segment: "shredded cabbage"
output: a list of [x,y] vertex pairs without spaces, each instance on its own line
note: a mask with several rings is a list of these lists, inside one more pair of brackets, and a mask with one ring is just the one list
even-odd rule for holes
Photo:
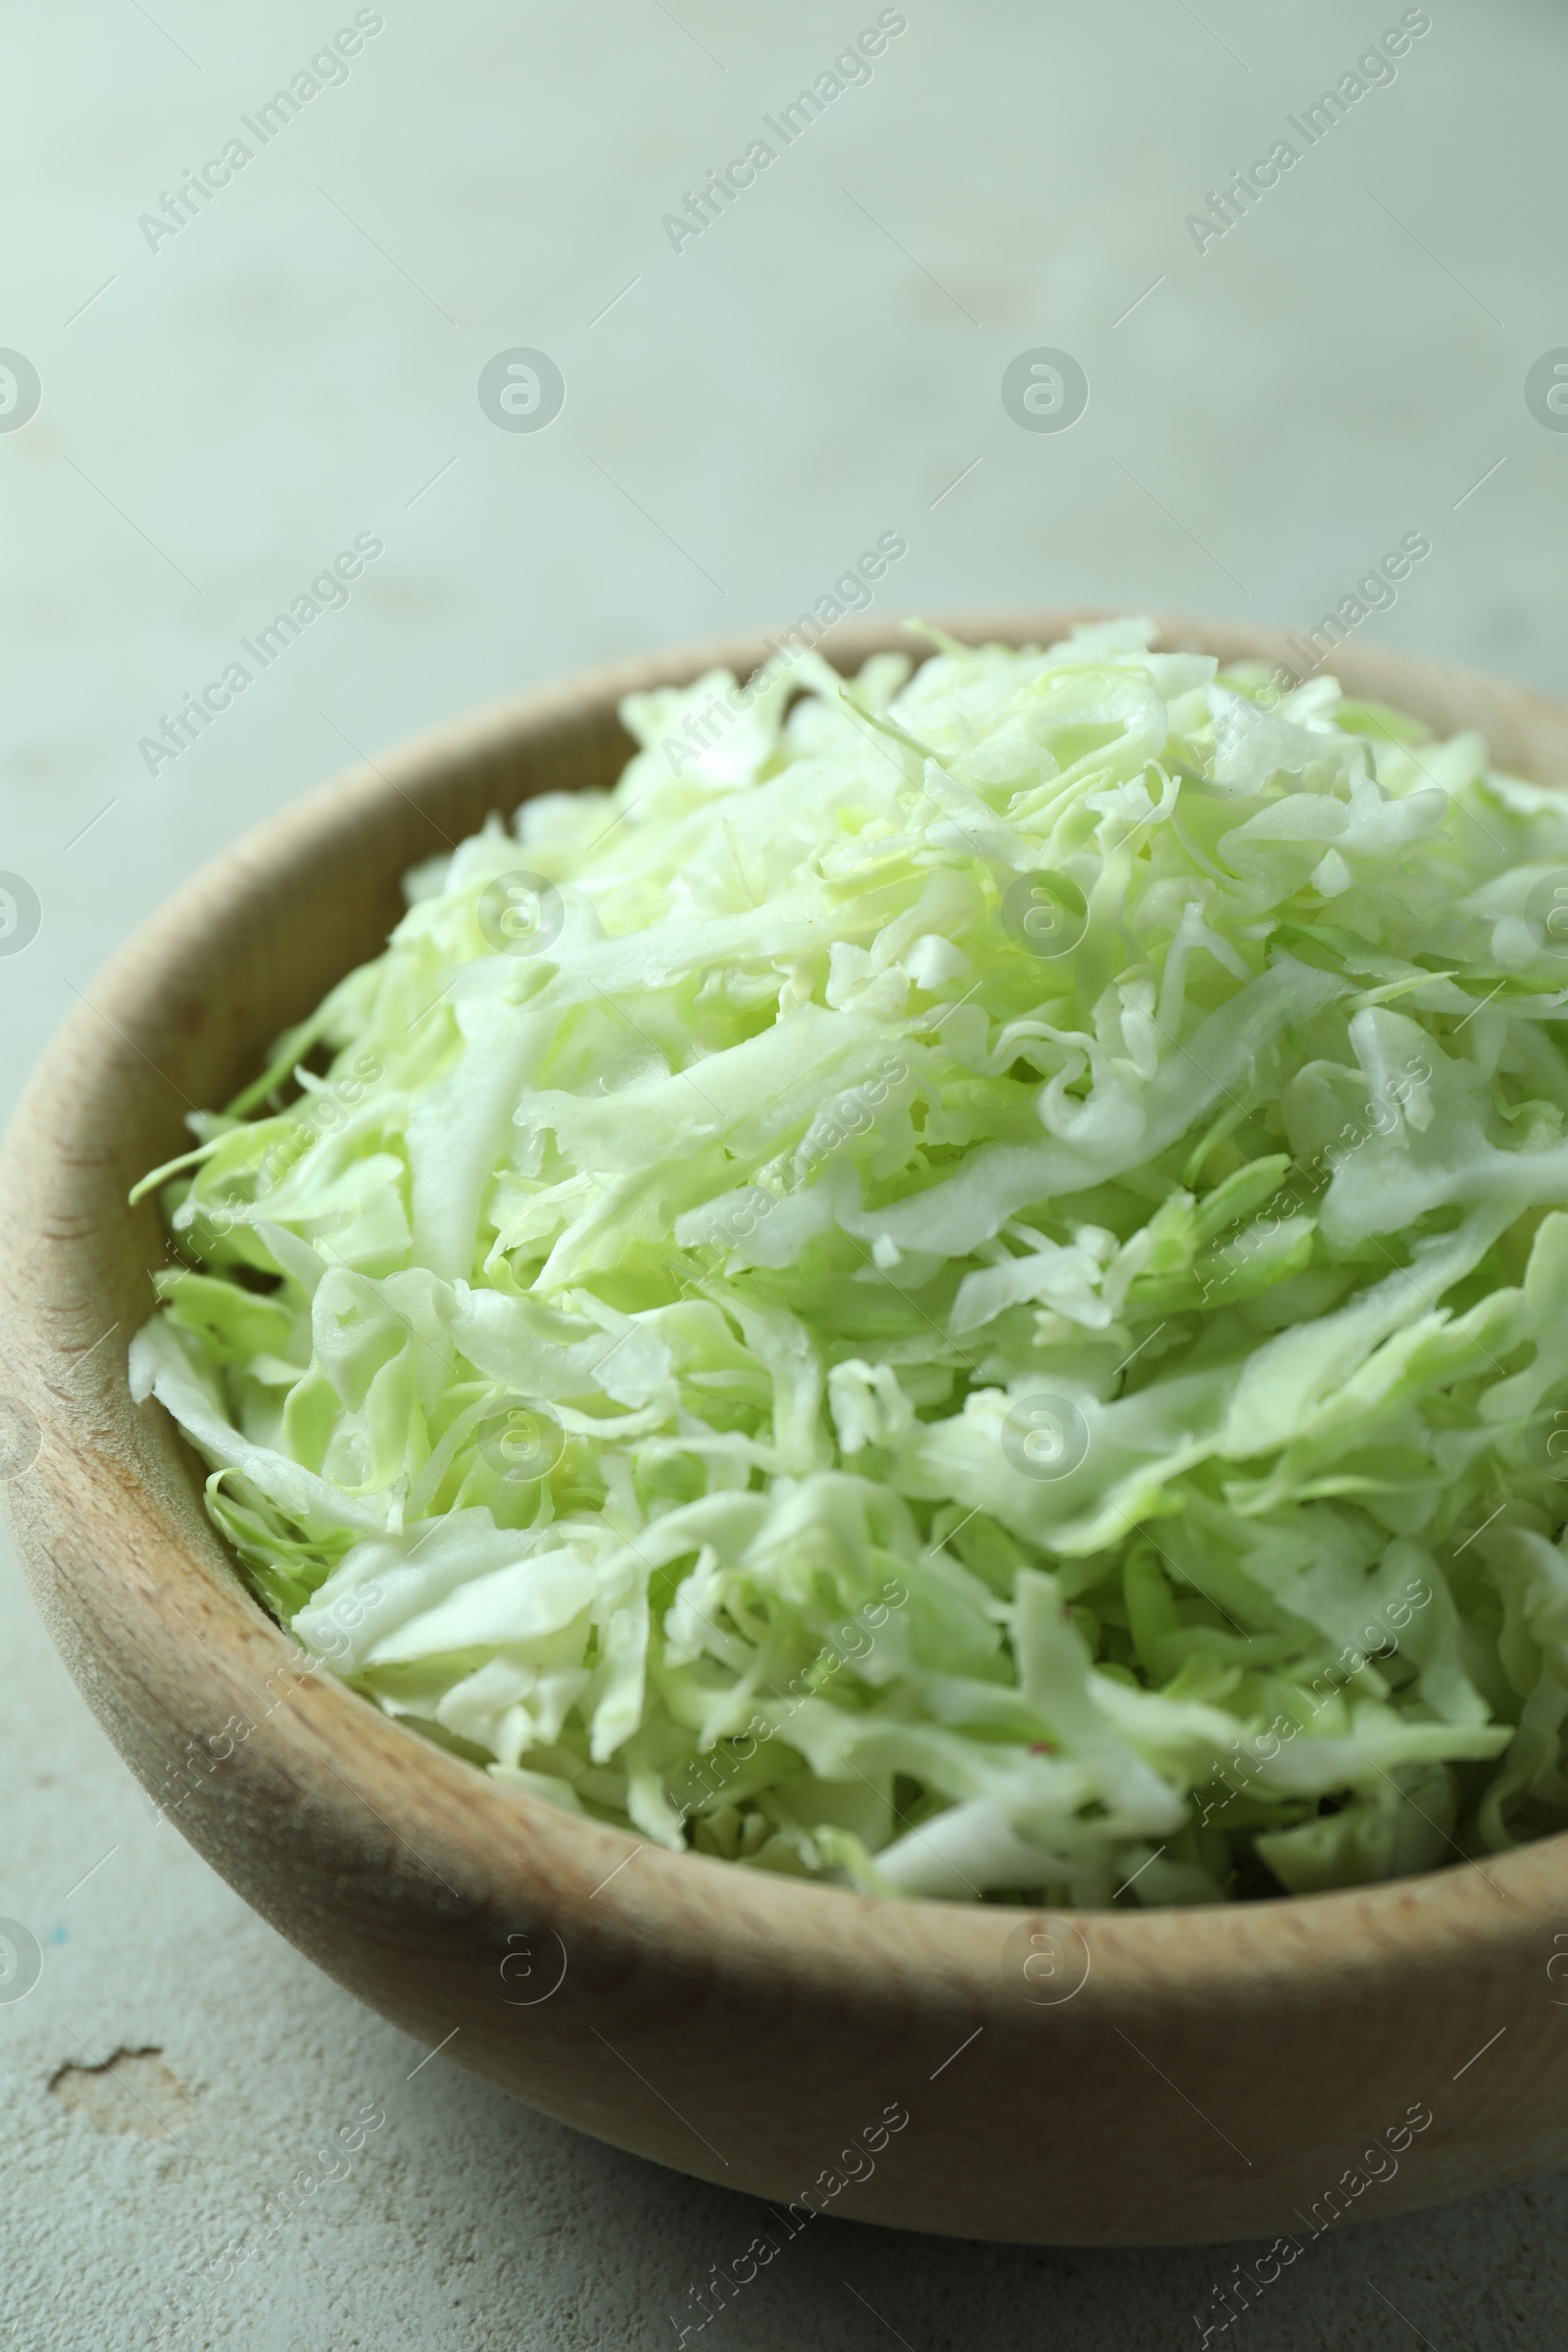
[[155,1175],[177,1250],[131,1363],[211,1467],[206,1503],[260,1593],[302,1643],[377,1705],[514,1786],[662,1843],[888,1893],[1179,1904],[1373,1881],[1494,1850],[1568,1825],[1568,804],[1489,766],[1479,736],[1448,741],[1320,677],[1282,696],[1261,669],[1151,650],[1151,624],[1117,620],[1052,647],[876,657],[849,686],[813,655],[628,699],[636,754],[613,790],[543,795],[409,877],[410,907],[380,958],[350,973],[228,1111],[195,1117],[196,1149]]

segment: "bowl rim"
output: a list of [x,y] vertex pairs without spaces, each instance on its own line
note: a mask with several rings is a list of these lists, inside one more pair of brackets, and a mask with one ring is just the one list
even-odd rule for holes
[[[251,829],[189,879],[111,957],[46,1050],[13,1116],[0,1164],[0,1289],[13,1309],[11,1368],[58,1459],[55,1483],[29,1475],[9,1493],[17,1536],[67,1659],[79,1670],[89,1653],[80,1625],[92,1577],[110,1577],[124,1622],[150,1611],[160,1639],[184,1646],[183,1669],[223,1661],[228,1695],[251,1690],[306,1653],[260,1605],[199,1509],[200,1461],[180,1441],[186,1506],[150,1473],[146,1418],[163,1407],[130,1405],[122,1330],[106,1350],[83,1316],[83,1285],[61,1276],[62,1222],[93,1209],[94,1105],[123,1084],[139,1029],[169,1030],[158,1004],[172,963],[186,973],[212,961],[223,923],[308,859],[342,858],[346,831],[385,825],[395,801],[438,808],[455,769],[510,757],[590,706],[602,716],[628,693],[756,665],[777,640],[745,633],[684,644],[495,701],[339,774]],[[1274,1966],[1307,1965],[1318,1937],[1360,1951],[1360,1966],[1412,1965],[1446,1939],[1475,1951],[1549,1909],[1568,1916],[1568,1831],[1396,1881],[1245,1901],[1117,1911],[873,1895],[680,1852],[508,1787],[391,1718],[323,1671],[308,1674],[309,1705],[275,1710],[267,1742],[295,1786],[327,1766],[368,1804],[368,1786],[395,1787],[409,1810],[392,1833],[438,1845],[486,1900],[520,1859],[530,1883],[550,1885],[559,1916],[578,1919],[612,1880],[619,1890],[599,1919],[640,1938],[693,1917],[741,1969],[793,1936],[800,1969],[842,1970],[850,1932],[859,1967],[874,1969],[913,1933],[974,1998],[995,1972],[998,1938],[1044,1912],[1066,1920],[1100,1967],[1245,1986],[1270,1943]],[[1329,664],[1348,689],[1438,714],[1488,713],[1504,735],[1538,737],[1568,781],[1568,708],[1511,682],[1348,645]],[[1080,621],[1116,617],[1116,608],[956,612],[937,624],[964,642],[1049,643]],[[1157,614],[1158,643],[1302,667],[1284,631]],[[817,650],[846,671],[874,652],[910,649],[898,624],[872,618],[828,630]],[[84,1480],[104,1562],[71,1562]],[[621,1875],[634,1856],[636,1896],[628,1907]],[[99,1351],[89,1382],[77,1378],[90,1346]]]

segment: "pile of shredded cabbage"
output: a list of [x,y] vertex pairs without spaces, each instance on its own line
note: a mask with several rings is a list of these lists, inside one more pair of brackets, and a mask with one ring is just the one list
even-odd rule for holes
[[1151,645],[1149,624],[1118,620],[1055,646],[878,657],[848,686],[812,655],[627,701],[638,751],[614,790],[542,796],[409,877],[410,907],[380,958],[351,973],[228,1111],[193,1120],[199,1148],[158,1174],[176,1252],[131,1364],[212,1467],[207,1505],[262,1594],[303,1644],[377,1704],[511,1784],[663,1843],[878,1891],[1099,1905],[1195,1902],[1368,1882],[1500,1848],[1568,1824],[1568,804],[1394,711]]

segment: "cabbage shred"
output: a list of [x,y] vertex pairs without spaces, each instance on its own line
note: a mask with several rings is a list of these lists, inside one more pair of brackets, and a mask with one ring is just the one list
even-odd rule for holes
[[665,1844],[882,1892],[1101,1905],[1190,1903],[1368,1882],[1499,1849],[1568,1824],[1568,810],[1558,795],[1491,770],[1478,736],[1447,741],[1319,677],[1281,697],[1260,670],[1150,648],[1148,623],[1099,624],[1049,650],[938,646],[922,665],[881,655],[848,686],[813,655],[629,699],[622,716],[640,748],[613,790],[541,796],[409,878],[410,908],[380,957],[348,975],[231,1109],[194,1119],[196,1150],[156,1175],[177,1251],[131,1364],[208,1462],[207,1508],[278,1619],[367,1698],[513,1785]]

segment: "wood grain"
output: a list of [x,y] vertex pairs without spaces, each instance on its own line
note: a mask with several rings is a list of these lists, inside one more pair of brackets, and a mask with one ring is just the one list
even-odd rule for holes
[[[200,1466],[158,1407],[131,1404],[124,1358],[164,1251],[154,1206],[125,1207],[133,1179],[184,1145],[184,1109],[226,1099],[348,965],[379,950],[406,867],[539,790],[611,782],[630,748],[614,714],[623,693],[763,658],[757,638],[690,647],[524,696],[439,730],[303,800],[201,874],[111,962],[53,1042],[13,1121],[0,1165],[4,1390],[37,1416],[43,1448],[8,1493],[16,1537],[50,1631],[108,1733],[151,1791],[197,1849],[305,1954],[417,2039],[557,2118],[680,2170],[811,2210],[971,2236],[1050,2242],[1142,2243],[1295,2232],[1338,2209],[1377,2217],[1497,2182],[1568,2156],[1568,1987],[1547,1978],[1556,1932],[1568,1930],[1568,1838],[1378,1888],[1239,1907],[1079,1915],[879,1900],[670,1854],[496,1786],[316,1672],[249,1596],[200,1507]],[[1334,663],[1349,690],[1400,703],[1444,730],[1479,725],[1499,763],[1553,784],[1568,778],[1568,710],[1513,685],[1348,647]],[[1081,614],[998,612],[945,622],[969,641],[1050,642]],[[1271,632],[1170,618],[1164,643],[1283,659]],[[1413,2105],[1431,2112],[1387,2181],[1353,2193],[1346,2177]],[[843,627],[824,646],[843,668],[902,640],[890,625]],[[892,2107],[910,2119],[868,2156],[847,2155]],[[739,2207],[718,2262],[742,2255],[759,2217]],[[180,1759],[228,1739],[234,1751],[190,1782]]]

